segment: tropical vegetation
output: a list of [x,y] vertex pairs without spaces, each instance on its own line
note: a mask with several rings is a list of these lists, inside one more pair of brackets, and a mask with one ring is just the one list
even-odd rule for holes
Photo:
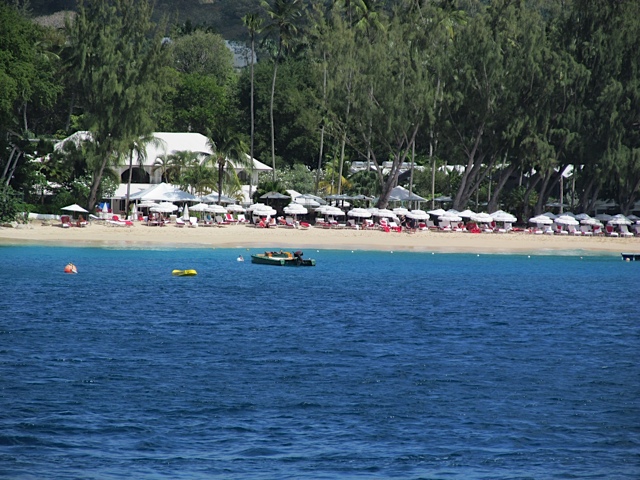
[[[640,3],[634,0],[485,0],[358,0],[322,2],[283,0],[238,3],[238,21],[252,61],[237,69],[221,35],[195,19],[185,22],[158,15],[147,0],[81,0],[63,29],[42,26],[31,18],[28,9],[0,4],[0,196],[18,198],[26,208],[53,209],[70,196],[90,209],[120,182],[113,167],[133,163],[134,154],[153,131],[195,131],[208,135],[214,154],[206,163],[187,161],[179,155],[154,160],[163,178],[197,191],[238,192],[238,181],[229,165],[251,155],[274,168],[267,180],[280,188],[296,188],[311,193],[361,193],[377,197],[378,206],[387,206],[391,190],[397,183],[426,198],[450,195],[452,208],[509,209],[524,217],[542,212],[551,201],[567,204],[574,212],[591,212],[598,200],[611,199],[623,213],[630,213],[640,196],[640,77],[635,42],[640,36]],[[78,131],[91,131],[91,140],[52,152],[53,142]]]

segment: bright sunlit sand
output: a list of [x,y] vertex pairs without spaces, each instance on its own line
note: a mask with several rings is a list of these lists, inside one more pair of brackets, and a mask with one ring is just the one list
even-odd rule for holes
[[156,248],[160,246],[218,248],[305,248],[350,250],[354,249],[373,250],[454,252],[465,253],[532,253],[536,254],[584,251],[598,253],[640,252],[640,237],[625,238],[568,236],[564,235],[537,235],[519,232],[505,234],[491,233],[476,234],[452,232],[420,231],[412,234],[372,230],[326,229],[312,227],[306,230],[281,227],[262,229],[247,225],[216,227],[179,228],[174,225],[152,227],[136,222],[133,227],[109,226],[95,222],[86,227],[62,228],[58,225],[44,225],[39,220],[17,228],[0,228],[0,240],[2,244],[23,245],[28,244],[72,246],[111,246],[137,248]]

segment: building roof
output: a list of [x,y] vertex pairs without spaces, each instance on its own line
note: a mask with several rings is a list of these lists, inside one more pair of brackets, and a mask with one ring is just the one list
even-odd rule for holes
[[[213,153],[213,151],[209,145],[209,140],[206,136],[196,132],[156,132],[152,135],[160,141],[155,144],[153,142],[146,145],[146,158],[142,166],[153,166],[157,159],[165,155],[170,155],[182,151],[188,151],[197,153],[201,155],[201,160]],[[92,137],[91,133],[86,131],[78,131],[54,145],[54,150],[61,150],[66,142],[72,141],[76,146],[85,141],[91,141]],[[272,168],[253,158],[254,170],[259,171],[271,171]],[[134,165],[140,164],[134,154]],[[243,170],[243,168],[239,167],[235,170]]]

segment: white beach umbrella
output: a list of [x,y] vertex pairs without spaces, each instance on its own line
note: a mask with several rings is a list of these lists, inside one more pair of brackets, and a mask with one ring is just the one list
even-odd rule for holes
[[239,213],[244,212],[247,210],[245,208],[238,204],[230,204],[226,206],[226,210],[229,212],[234,212]]
[[88,213],[88,211],[82,207],[77,204],[73,204],[61,208],[61,210],[83,213]]
[[162,203],[150,208],[151,213],[152,212],[161,213],[170,213],[175,211],[179,208],[176,205],[163,202],[164,203]]
[[275,216],[277,213],[277,211],[271,207],[267,206],[259,209],[253,210],[252,214],[255,216]]
[[539,215],[529,219],[529,223],[540,225],[550,225],[554,222],[553,221],[552,219],[544,215]]
[[574,219],[581,221],[591,219],[592,217],[585,213],[582,213],[575,215]]
[[603,225],[599,220],[590,217],[586,219],[580,220],[580,223],[585,225],[598,226],[602,227]]
[[579,225],[579,222],[574,218],[570,216],[566,215],[562,215],[557,217],[554,221],[556,224],[563,225]]
[[216,204],[208,205],[208,207],[205,211],[216,214],[223,214],[227,213],[227,211],[225,207],[221,205]]
[[494,221],[498,222],[515,223],[518,219],[513,215],[507,212],[501,211],[494,213],[490,215],[492,216]]
[[445,214],[439,217],[439,220],[445,222],[458,222],[462,221],[462,217],[461,217],[457,214],[450,212],[446,212]]
[[247,206],[247,211],[251,211],[267,207],[267,205],[263,203],[254,203],[256,204],[251,204],[248,208]]
[[171,202],[162,202],[157,205],[160,207],[166,212],[173,212],[177,210],[178,210],[178,206],[174,204]]
[[209,207],[209,205],[205,203],[199,203],[195,205],[194,204],[191,208],[190,206],[191,211],[202,212],[207,211],[207,210]]
[[339,208],[334,206],[328,205],[323,205],[315,209],[315,212],[323,215],[338,216],[343,216],[346,214]]
[[608,224],[613,225],[622,225],[622,224],[626,225],[630,225],[633,223],[621,214],[618,214],[614,216],[608,221]]
[[633,214],[626,216],[627,219],[633,221],[631,222],[635,222],[639,220],[640,220],[640,217],[637,216]]
[[398,208],[394,208],[393,211],[396,215],[400,215],[405,216],[409,213],[409,210],[403,207],[396,207]]
[[489,214],[485,212],[480,212],[470,217],[471,220],[478,223],[490,223],[494,221],[493,217]]
[[407,217],[416,220],[428,220],[430,217],[428,213],[422,210],[417,209],[410,211],[407,215]]
[[308,211],[303,205],[296,203],[291,203],[284,208],[284,213],[291,215],[303,215],[309,212]]
[[396,213],[390,210],[386,209],[377,209],[379,210],[372,215],[382,218],[397,218]]
[[186,221],[189,221],[190,218],[189,213],[189,209],[187,204],[185,203],[183,211],[182,219]]
[[552,219],[552,220],[556,218],[558,216],[550,212],[546,212],[542,214],[542,215],[546,216]]
[[146,200],[141,202],[138,205],[138,207],[143,208],[149,208],[158,205],[155,201]]
[[439,209],[431,210],[426,213],[428,213],[432,216],[439,217],[445,214],[446,212],[446,211],[440,208]]
[[468,209],[458,213],[459,216],[463,218],[470,218],[475,215],[475,212],[472,211]]
[[361,208],[355,208],[346,213],[348,214],[347,215],[351,217],[362,218],[369,218],[373,215],[367,209]]

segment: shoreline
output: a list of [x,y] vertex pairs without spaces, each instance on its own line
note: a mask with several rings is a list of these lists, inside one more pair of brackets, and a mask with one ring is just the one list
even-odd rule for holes
[[0,246],[60,246],[151,249],[164,248],[224,248],[352,250],[458,253],[524,254],[546,255],[615,254],[640,252],[640,237],[619,238],[602,236],[590,237],[563,235],[537,235],[521,232],[501,233],[481,233],[422,231],[411,234],[373,230],[327,229],[311,227],[307,230],[280,227],[267,229],[261,229],[246,225],[231,225],[223,227],[178,227],[171,225],[160,227],[152,227],[137,223],[131,227],[106,225],[95,222],[86,227],[62,228],[58,225],[43,225],[38,221],[15,228],[0,228]]

